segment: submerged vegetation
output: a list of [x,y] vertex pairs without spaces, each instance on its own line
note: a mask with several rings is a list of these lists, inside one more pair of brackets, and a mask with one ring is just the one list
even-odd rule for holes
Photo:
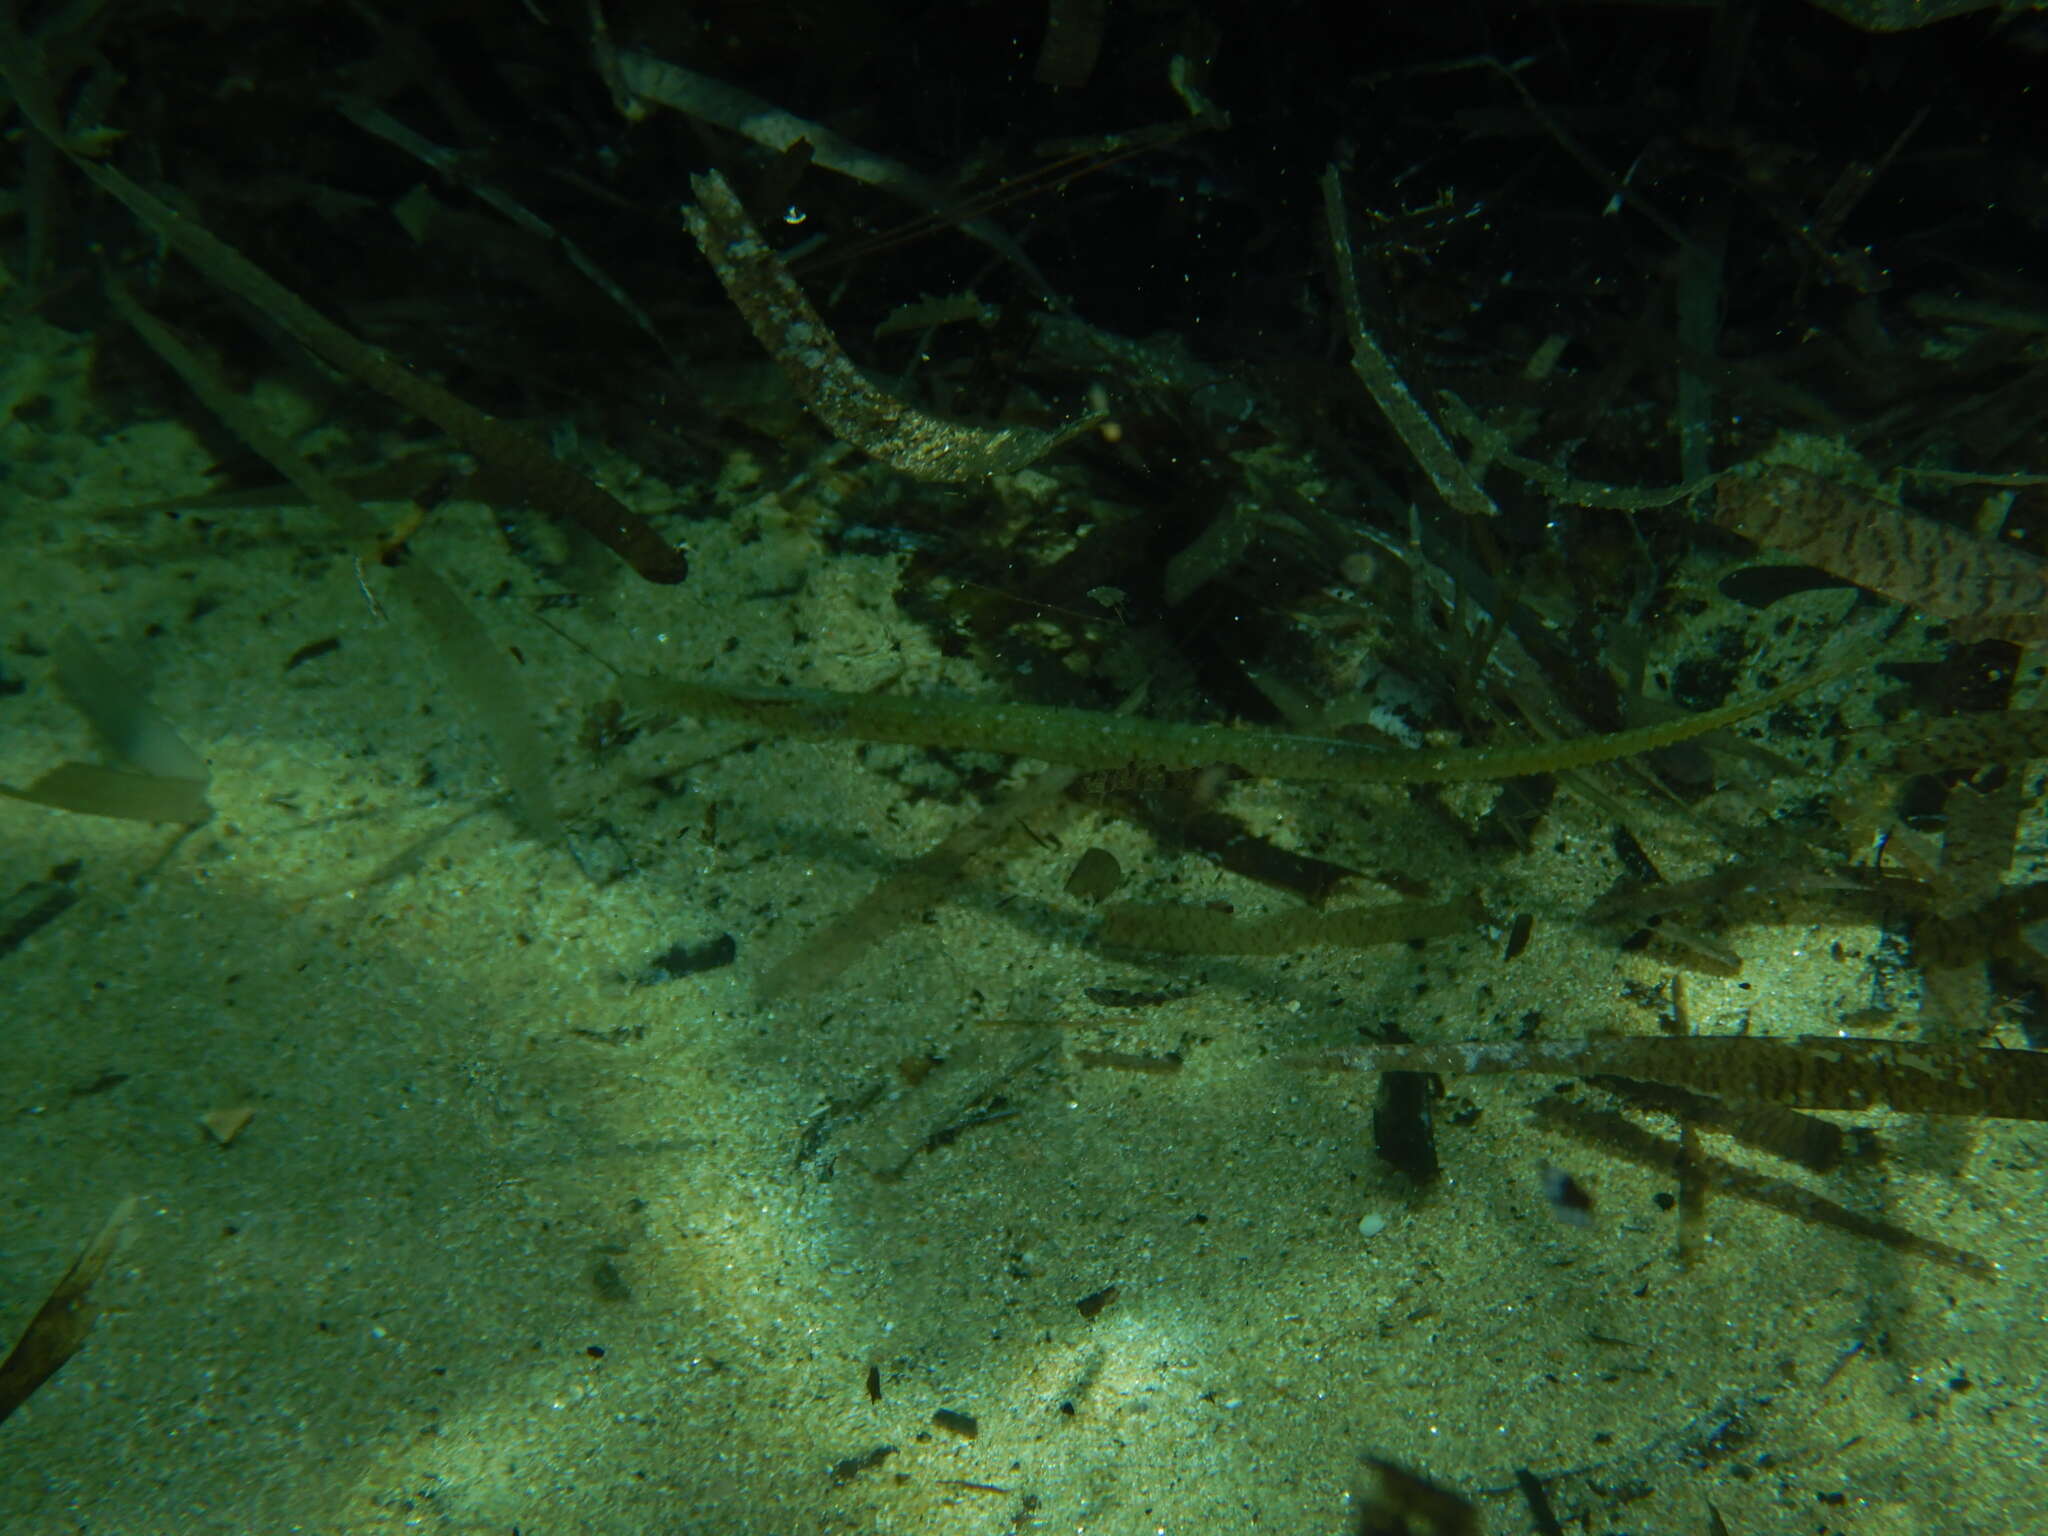
[[[273,534],[405,614],[430,684],[351,674],[365,713],[457,703],[535,861],[571,858],[592,882],[682,880],[666,815],[695,763],[769,742],[812,742],[953,811],[948,834],[833,914],[740,914],[669,981],[756,957],[754,999],[795,1019],[935,910],[963,903],[1111,964],[1164,972],[1165,990],[1090,988],[1126,1013],[1210,984],[1281,993],[1282,967],[1382,946],[1507,942],[1502,994],[1534,935],[1563,929],[1664,976],[1657,1033],[1529,1014],[1442,1028],[1366,1016],[1277,1046],[1290,1063],[1380,1074],[1382,1158],[1419,1187],[1439,1166],[1428,1107],[1463,1075],[1542,1074],[1580,1086],[1521,1092],[1533,1128],[1676,1178],[1686,1259],[1710,1187],[1987,1281],[1999,1263],[1857,1206],[1876,1140],[1824,1113],[2048,1120],[2048,897],[2036,830],[2048,726],[2033,651],[2048,617],[2048,295],[2027,265],[2048,230],[2039,140],[2008,130],[2006,92],[1884,88],[1906,68],[1884,41],[1803,7],[1621,8],[1552,36],[1523,16],[1392,18],[1374,60],[1321,58],[1306,7],[1230,57],[1219,6],[1049,6],[1036,65],[923,104],[914,88],[991,45],[974,14],[859,22],[820,6],[802,70],[764,7],[506,6],[412,20],[380,4],[324,13],[250,4],[5,7],[0,52],[15,125],[5,247],[8,319],[94,334],[96,410],[183,415],[216,458],[214,495],[98,514],[182,538],[252,495],[319,514]],[[202,755],[85,637],[63,630],[29,652],[116,760],[41,771],[0,810],[196,825],[224,811]],[[1683,976],[1738,977],[1760,927],[1832,921],[1880,934],[1868,1011],[1777,1036],[1692,1031]],[[869,1170],[894,1179],[962,1130],[1014,1117],[1001,1089],[1060,1053],[1050,1011],[1027,1042],[926,1111],[917,1067]],[[793,604],[837,556],[882,559],[912,655],[853,668]],[[783,585],[737,592],[685,551],[711,520],[794,549]],[[2040,35],[1983,21],[1938,68],[2002,79]],[[1558,827],[1576,827],[1622,874],[1592,900],[1556,896]],[[64,490],[27,448],[1,538],[27,540]],[[1065,907],[1018,900],[999,864],[1021,853],[1076,870]],[[591,657],[573,704],[534,686],[525,651],[564,639]],[[324,403],[326,434],[280,430],[257,386],[280,373]],[[1176,1079],[1184,1054],[1079,1048],[1066,1063]],[[1789,1163],[1843,1198],[1702,1151],[1704,1134]],[[1853,111],[1798,107],[1817,79],[1856,80]],[[495,542],[490,572],[459,564],[479,528]],[[1188,901],[1182,854],[1221,882]],[[21,386],[6,419],[34,422],[35,389]]]

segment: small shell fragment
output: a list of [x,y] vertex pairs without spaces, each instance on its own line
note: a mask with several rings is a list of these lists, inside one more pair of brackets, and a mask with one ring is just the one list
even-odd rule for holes
[[218,1146],[227,1147],[253,1119],[254,1108],[244,1105],[209,1110],[199,1118],[202,1127]]

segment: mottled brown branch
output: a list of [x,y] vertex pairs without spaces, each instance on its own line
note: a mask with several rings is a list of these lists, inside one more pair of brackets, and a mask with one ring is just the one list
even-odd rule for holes
[[1762,465],[1720,480],[1714,521],[1725,528],[1892,599],[1944,619],[2038,617],[2048,610],[2048,566],[2031,556],[1909,512],[1877,496],[1787,465]]
[[875,457],[920,479],[959,482],[1020,470],[1095,423],[1087,418],[1054,433],[1024,426],[990,429],[950,422],[924,412],[872,384],[852,362],[780,259],[764,240],[729,185],[716,171],[691,179],[699,203],[684,210],[685,223],[728,294],[765,349],[774,357],[807,407],[835,434]]

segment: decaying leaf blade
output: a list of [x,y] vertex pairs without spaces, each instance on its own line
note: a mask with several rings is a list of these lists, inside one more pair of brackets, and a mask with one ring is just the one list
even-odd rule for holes
[[89,1293],[114,1253],[122,1231],[138,1204],[137,1196],[124,1199],[65,1272],[0,1365],[0,1421],[5,1419],[47,1381],[83,1345],[97,1313],[88,1303]]

